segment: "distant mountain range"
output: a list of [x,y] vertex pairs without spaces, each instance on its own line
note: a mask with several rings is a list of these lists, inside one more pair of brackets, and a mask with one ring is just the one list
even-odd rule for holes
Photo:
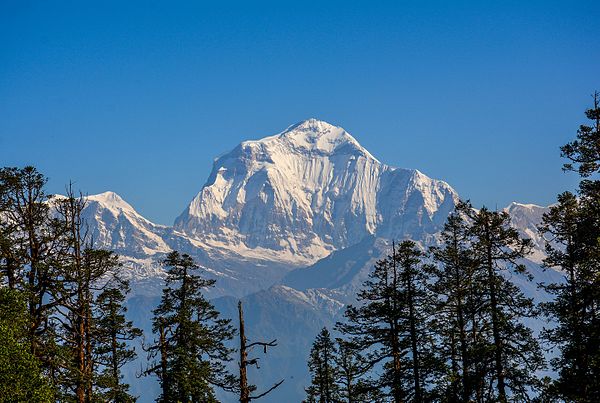
[[[148,331],[152,306],[159,299],[164,273],[158,262],[166,252],[175,249],[191,255],[205,270],[205,276],[217,279],[217,287],[208,293],[224,315],[234,318],[237,299],[244,298],[250,337],[278,338],[280,343],[262,362],[259,386],[284,376],[289,379],[264,402],[301,401],[306,380],[306,357],[313,339],[322,326],[330,326],[341,317],[345,305],[351,302],[376,260],[389,252],[391,240],[410,238],[426,247],[437,243],[439,233],[460,196],[445,182],[430,178],[417,170],[391,167],[377,160],[344,129],[316,119],[309,119],[288,128],[281,133],[258,140],[242,142],[230,152],[215,159],[212,171],[197,195],[175,221],[172,227],[154,224],[137,213],[134,208],[112,191],[87,197],[85,215],[96,246],[114,250],[122,256],[125,274],[134,283],[130,309],[133,318]],[[513,224],[522,234],[534,241],[535,249],[527,263],[537,281],[560,276],[552,270],[544,271],[538,266],[544,256],[544,241],[535,230],[547,208],[529,204],[512,203],[504,209],[510,214]],[[158,385],[130,379],[142,402],[153,401]],[[527,294],[541,300],[547,298],[532,283],[516,278]],[[226,400],[236,401],[236,396],[222,396]]]

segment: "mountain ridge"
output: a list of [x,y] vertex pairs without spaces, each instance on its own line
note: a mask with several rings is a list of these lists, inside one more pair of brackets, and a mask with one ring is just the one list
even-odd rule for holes
[[[312,118],[290,126],[280,133],[255,140],[244,141],[215,160],[212,170],[205,184],[172,226],[158,225],[145,218],[120,196],[110,191],[88,196],[85,217],[91,224],[91,233],[97,245],[117,252],[135,269],[131,277],[160,278],[162,271],[157,261],[166,253],[174,248],[190,254],[215,278],[238,290],[234,295],[257,291],[256,285],[241,284],[242,279],[261,277],[260,284],[275,283],[292,269],[311,265],[337,251],[360,243],[367,238],[398,239],[409,238],[432,245],[459,196],[446,181],[429,178],[419,170],[392,167],[377,160],[350,134],[343,128]],[[513,202],[506,208],[523,235],[533,237],[545,207]],[[536,261],[543,259],[543,239],[536,237],[537,252]],[[281,267],[282,273],[266,275],[264,267]],[[216,295],[225,295],[228,291],[224,289]]]
[[[272,250],[303,257],[310,262],[323,257],[334,251],[360,241],[364,236],[376,233],[380,228],[392,235],[401,230],[397,221],[403,219],[403,209],[422,215],[421,219],[430,221],[447,199],[452,208],[458,197],[457,193],[445,182],[430,178],[416,170],[392,167],[378,161],[344,129],[316,119],[310,119],[289,127],[281,133],[256,140],[242,142],[230,152],[215,160],[209,179],[184,211],[175,221],[174,227],[192,238],[229,244],[243,243],[250,247],[263,246]],[[406,190],[404,194],[395,188]],[[444,220],[437,220],[437,226]]]
[[[262,380],[278,378],[284,373],[290,376],[265,402],[301,401],[307,375],[305,362],[313,338],[323,326],[331,326],[340,319],[345,305],[354,302],[356,292],[367,278],[375,261],[389,252],[391,241],[411,238],[424,248],[439,243],[439,233],[458,200],[458,195],[447,182],[430,178],[418,170],[392,167],[377,160],[343,129],[311,118],[272,136],[243,142],[215,159],[211,173],[203,186],[172,226],[158,225],[145,218],[115,192],[88,196],[84,216],[97,247],[113,250],[121,255],[124,275],[132,281],[129,310],[137,325],[151,333],[150,311],[159,300],[165,273],[159,262],[169,250],[190,254],[203,270],[203,276],[217,280],[215,287],[204,291],[224,317],[237,321],[237,300],[245,301],[248,335],[261,338],[277,338],[282,341],[265,362],[258,385],[269,388]],[[539,265],[544,257],[544,240],[536,231],[546,207],[514,202],[505,208],[520,233],[533,239],[535,253],[526,263],[537,279],[561,275],[553,270],[543,271]],[[136,384],[137,362],[127,377],[141,396],[140,402],[151,402],[158,392],[155,383]],[[518,278],[520,288],[538,300],[546,298],[529,282]],[[235,396],[223,395],[219,399],[234,402]]]

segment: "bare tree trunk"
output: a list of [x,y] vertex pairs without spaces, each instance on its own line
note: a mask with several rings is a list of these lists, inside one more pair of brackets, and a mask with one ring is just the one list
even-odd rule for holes
[[244,323],[242,306],[242,302],[238,301],[239,323],[240,349],[240,361],[239,365],[240,371],[240,377],[239,381],[240,391],[240,403],[249,403],[250,399],[250,395],[248,387],[247,374],[247,353],[246,346],[247,340],[246,340]]
[[165,329],[162,325],[159,330],[159,339],[161,359],[162,397],[164,402],[169,402],[169,392],[170,388],[168,376],[167,359],[167,351],[166,340]]
[[[398,324],[395,318],[394,320],[390,325],[391,339],[394,371],[393,372],[393,377],[394,381],[393,390],[394,403],[402,403],[402,392],[401,388],[402,382],[401,372],[402,370],[400,346],[398,340],[399,337],[398,332]],[[397,263],[395,243],[392,243],[393,254],[392,261],[393,268],[392,285],[394,293],[397,291]],[[397,309],[397,299],[395,294],[392,299],[393,307],[392,307],[394,315],[396,315]]]
[[[414,401],[417,403],[422,403],[422,395],[420,377],[420,364],[418,346],[414,300],[413,284],[411,278],[407,278],[406,284],[408,293],[409,317],[410,335],[413,366],[414,382]],[[407,277],[412,276],[410,273]]]
[[495,370],[497,379],[498,399],[499,403],[504,403],[507,401],[505,379],[504,372],[504,368],[502,360],[502,342],[500,334],[498,314],[498,304],[497,300],[495,275],[493,265],[491,237],[489,225],[486,222],[486,227],[487,257],[486,255],[487,262],[488,276],[490,299],[490,307],[492,319],[492,330],[494,346],[494,352]]
[[268,342],[255,342],[248,344],[245,334],[245,326],[243,316],[242,302],[238,301],[239,322],[240,348],[240,361],[239,365],[240,375],[239,383],[240,391],[240,403],[248,403],[266,395],[282,384],[284,380],[282,380],[274,384],[271,388],[260,394],[252,396],[250,394],[251,390],[255,387],[248,384],[247,373],[247,369],[248,365],[256,365],[258,369],[258,359],[254,359],[248,360],[248,351],[255,346],[262,346],[266,354],[267,350],[267,347],[272,347],[277,345],[275,340]]

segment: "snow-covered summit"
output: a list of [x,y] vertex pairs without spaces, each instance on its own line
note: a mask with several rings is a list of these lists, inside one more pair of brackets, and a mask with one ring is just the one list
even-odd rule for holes
[[[445,182],[431,178],[416,169],[395,168],[380,162],[367,151],[344,129],[316,119],[310,119],[289,127],[280,133],[258,140],[242,142],[231,151],[216,159],[211,173],[203,187],[172,227],[157,225],[141,216],[130,204],[114,192],[109,192],[88,196],[85,215],[90,235],[97,246],[113,250],[122,255],[131,276],[139,279],[160,277],[162,270],[157,262],[170,250],[178,250],[189,254],[215,278],[219,279],[220,287],[215,294],[242,295],[271,285],[291,269],[312,264],[336,251],[353,250],[365,239],[397,239],[410,238],[425,244],[436,243],[439,232],[458,198],[456,192]],[[536,231],[545,208],[537,206],[514,203],[507,207],[514,224],[522,234],[535,240],[536,254],[531,260],[542,261],[545,241]]]
[[86,196],[87,203],[96,202],[100,204],[105,208],[109,210],[116,216],[117,216],[123,213],[126,213],[141,217],[133,207],[120,196],[114,192],[110,191],[107,191],[102,193],[93,195]]
[[316,119],[310,119],[289,127],[281,133],[258,140],[242,142],[230,152],[216,159],[211,173],[205,185],[175,223],[175,228],[195,239],[221,244],[240,245],[251,248],[261,247],[312,260],[326,256],[332,251],[358,242],[366,236],[380,232],[388,236],[421,238],[438,230],[457,199],[456,193],[447,183],[431,179],[418,171],[391,167],[378,161],[344,129]]
[[[371,158],[375,158],[365,149],[346,131],[342,128],[314,118],[311,118],[291,126],[282,132],[276,135],[267,137],[260,140],[243,142],[241,146],[246,146],[261,145],[269,149],[279,148],[283,147],[300,152],[330,154],[337,152],[353,152],[365,155]],[[341,151],[342,146],[347,148]]]
[[511,224],[519,231],[521,236],[532,240],[534,247],[532,255],[528,258],[537,263],[541,263],[545,257],[545,250],[546,240],[538,229],[541,224],[544,213],[549,212],[549,207],[540,206],[535,204],[528,204],[512,202],[503,210],[509,214],[511,218]]
[[171,251],[163,238],[163,234],[169,229],[164,226],[155,224],[143,217],[128,203],[116,193],[108,191],[100,194],[86,196],[86,207],[84,211],[84,217],[96,246],[107,248],[128,256],[145,256]]

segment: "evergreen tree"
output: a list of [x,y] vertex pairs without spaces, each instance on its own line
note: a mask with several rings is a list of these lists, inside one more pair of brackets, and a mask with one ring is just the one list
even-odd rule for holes
[[67,189],[67,197],[52,197],[45,192],[46,178],[33,167],[0,169],[0,268],[4,276],[2,280],[9,288],[23,293],[28,309],[27,341],[30,353],[40,362],[45,376],[49,378],[57,390],[57,398],[63,401],[88,402],[94,400],[98,366],[93,351],[98,335],[92,314],[94,307],[94,296],[100,289],[105,277],[119,269],[118,257],[111,252],[94,249],[87,235],[87,228],[82,217],[86,199],[82,197],[75,197],[71,188]]
[[338,323],[337,327],[343,333],[350,337],[349,342],[354,350],[365,352],[366,369],[377,369],[381,365],[382,375],[368,386],[370,390],[378,390],[391,398],[395,402],[422,402],[428,400],[428,377],[433,375],[434,362],[431,349],[432,341],[427,329],[427,316],[430,311],[430,300],[427,290],[427,273],[431,270],[430,266],[423,263],[425,254],[419,250],[414,241],[403,241],[398,247],[393,246],[392,255],[377,262],[374,270],[358,295],[359,306],[348,306],[345,313],[347,323]]
[[341,338],[336,338],[336,344],[337,354],[333,357],[337,376],[335,382],[336,382],[339,396],[338,400],[341,402],[354,403],[369,401],[376,401],[369,395],[367,386],[371,381],[364,378],[366,370],[364,362],[364,358],[360,352],[354,350],[350,344]]
[[339,401],[338,394],[338,385],[335,383],[338,376],[335,363],[335,358],[338,352],[327,328],[323,328],[316,338],[312,346],[308,362],[308,367],[311,374],[311,385],[306,390],[309,401],[315,401],[323,403],[330,403]]
[[549,241],[546,246],[547,256],[545,266],[559,268],[566,274],[563,282],[543,285],[546,290],[555,296],[554,300],[543,305],[544,313],[558,325],[543,332],[546,339],[559,350],[560,355],[550,363],[559,373],[559,378],[551,388],[566,401],[587,402],[600,402],[600,319],[598,315],[600,308],[600,224],[600,180],[593,178],[600,170],[600,94],[594,93],[594,106],[586,111],[586,117],[592,122],[580,126],[575,140],[561,147],[562,156],[570,160],[563,169],[578,172],[582,179],[579,189],[579,198],[568,192],[559,195],[558,202],[544,217],[540,230]]
[[224,364],[231,360],[230,355],[232,351],[224,343],[232,339],[234,332],[229,320],[222,319],[212,305],[202,294],[202,289],[214,285],[215,281],[204,279],[194,273],[200,269],[189,255],[170,252],[162,263],[167,267],[167,281],[160,304],[154,311],[153,330],[158,336],[158,340],[147,348],[151,359],[156,359],[144,373],[157,375],[161,383],[162,393],[157,401],[164,402],[209,402],[216,401],[213,385],[227,390],[234,390],[237,384],[235,377],[227,372]]
[[97,393],[96,384],[98,380],[98,363],[94,354],[94,348],[101,336],[93,313],[95,305],[95,296],[104,286],[107,277],[115,275],[120,267],[117,255],[110,251],[94,249],[88,236],[82,214],[85,207],[84,197],[75,197],[69,188],[68,196],[55,202],[56,213],[68,230],[66,234],[67,243],[60,264],[62,272],[61,287],[52,291],[53,300],[61,302],[51,320],[56,324],[57,335],[61,343],[60,380],[63,400],[72,400],[81,403],[92,401]]
[[433,270],[433,282],[431,286],[433,294],[437,296],[435,307],[435,314],[431,324],[436,334],[436,352],[443,367],[436,382],[436,392],[442,401],[457,402],[482,401],[484,393],[484,377],[486,363],[481,358],[486,351],[484,334],[485,322],[480,313],[483,311],[483,297],[480,285],[484,281],[474,258],[469,242],[468,226],[462,215],[455,212],[450,215],[441,234],[442,246],[430,248],[437,265]]
[[572,141],[561,147],[562,156],[571,161],[563,166],[564,170],[577,172],[582,178],[587,178],[600,172],[600,92],[595,92],[593,97],[594,101],[593,107],[585,111],[586,117],[591,121],[589,125],[584,124],[579,127],[576,140]]
[[64,236],[66,229],[63,222],[51,214],[50,206],[53,198],[46,193],[44,189],[47,179],[33,167],[0,169],[0,267],[5,277],[5,281],[9,288],[22,290],[25,296],[29,315],[28,339],[30,352],[42,362],[42,366],[52,379],[56,370],[54,357],[55,351],[50,318],[60,303],[54,296],[61,287],[61,253],[64,248]]
[[489,355],[479,358],[490,361],[491,367],[488,374],[490,390],[495,388],[495,392],[485,399],[500,402],[528,400],[530,389],[540,385],[535,375],[536,371],[543,368],[544,362],[540,347],[531,330],[523,324],[523,319],[537,317],[537,311],[531,299],[525,297],[518,287],[506,278],[512,273],[529,277],[525,267],[519,260],[523,258],[530,252],[531,240],[521,238],[516,230],[510,226],[510,218],[507,212],[493,212],[483,208],[476,212],[469,204],[459,204],[458,211],[466,216],[470,222],[468,232],[471,247],[483,280],[482,286],[484,298],[483,310],[489,324]]
[[124,305],[125,297],[129,292],[129,283],[123,280],[115,279],[98,295],[95,305],[95,319],[97,330],[94,354],[97,362],[104,368],[98,379],[97,384],[101,391],[101,395],[104,400],[112,402],[134,402],[136,399],[128,393],[129,385],[122,382],[123,376],[120,370],[124,365],[134,360],[137,355],[134,348],[127,344],[142,335],[141,330],[133,326],[132,322],[125,318],[126,309]]
[[0,402],[32,402],[49,403],[54,401],[54,395],[52,387],[43,375],[40,366],[40,361],[30,353],[27,337],[30,322],[22,292],[4,287],[0,287]]

